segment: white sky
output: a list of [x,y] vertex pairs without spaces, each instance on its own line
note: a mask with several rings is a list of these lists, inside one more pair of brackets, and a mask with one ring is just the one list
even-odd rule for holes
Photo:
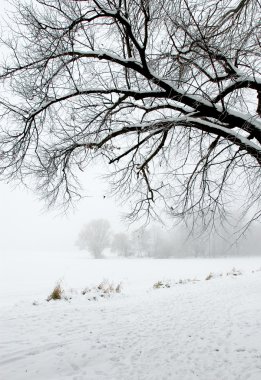
[[55,209],[51,211],[47,211],[43,202],[41,202],[34,197],[33,193],[21,187],[15,189],[13,186],[0,182],[0,251],[5,250],[72,250],[76,249],[75,242],[80,231],[83,225],[92,219],[101,218],[107,218],[115,229],[125,229],[120,224],[120,211],[113,200],[108,198],[103,198],[104,191],[104,187],[100,179],[92,179],[93,186],[88,192],[91,196],[83,199],[75,205],[75,209],[71,209],[67,214],[61,214],[60,210]]

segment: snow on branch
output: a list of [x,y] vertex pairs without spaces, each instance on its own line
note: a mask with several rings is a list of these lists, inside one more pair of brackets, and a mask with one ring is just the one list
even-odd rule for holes
[[1,43],[8,52],[6,61],[0,63],[0,81],[4,89],[0,105],[1,128],[0,135],[0,171],[2,179],[34,177],[41,194],[52,202],[61,199],[69,203],[78,192],[78,169],[83,170],[97,159],[109,164],[112,191],[134,199],[133,215],[153,212],[151,202],[168,211],[181,216],[196,210],[204,218],[209,211],[215,215],[235,196],[232,184],[245,180],[249,203],[259,208],[260,191],[261,103],[261,75],[259,34],[261,11],[256,0],[239,1],[229,0],[225,2],[181,0],[127,0],[92,0],[88,1],[43,0],[33,3],[18,1],[13,18],[13,25],[5,28],[7,32]]

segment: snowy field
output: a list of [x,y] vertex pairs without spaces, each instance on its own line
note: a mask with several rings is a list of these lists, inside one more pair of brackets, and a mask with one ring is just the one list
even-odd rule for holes
[[[224,380],[261,380],[261,258],[197,259],[150,260],[146,259],[130,259],[90,260],[81,253],[33,253],[1,253],[0,298],[0,380],[60,380],[64,379],[79,380]],[[55,284],[60,281],[68,300],[46,301]],[[121,283],[121,293],[106,291],[106,285],[114,289]],[[104,288],[96,288],[102,281]]]

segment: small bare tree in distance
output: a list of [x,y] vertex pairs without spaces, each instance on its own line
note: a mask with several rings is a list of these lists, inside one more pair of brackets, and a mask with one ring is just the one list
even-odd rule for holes
[[110,231],[110,223],[105,219],[97,219],[91,221],[86,225],[83,228],[79,235],[78,239],[76,243],[80,249],[85,249],[89,250],[92,255],[96,258],[102,258],[102,254],[105,248],[109,247],[111,234]]
[[133,201],[131,216],[153,215],[156,201],[174,216],[200,216],[207,226],[216,214],[223,215],[227,203],[241,197],[246,210],[253,206],[257,212],[252,218],[258,218],[260,214],[261,117],[261,64],[260,23],[261,17],[260,0],[33,0],[15,1],[16,11],[1,43],[9,50],[6,61],[2,63],[0,77],[4,87],[1,99],[0,163],[1,177],[5,179],[19,178],[25,181],[27,176],[35,178],[37,190],[52,203],[61,197],[66,203],[79,194],[78,173],[96,160],[111,164],[109,173],[112,192]]
[[112,251],[121,256],[123,256],[127,257],[132,255],[133,254],[131,244],[131,242],[128,235],[126,233],[120,232],[115,234],[114,235],[112,240],[111,247]]

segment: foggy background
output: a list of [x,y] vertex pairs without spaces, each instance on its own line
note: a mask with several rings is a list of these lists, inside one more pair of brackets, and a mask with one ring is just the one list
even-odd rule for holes
[[[145,230],[135,232],[139,225],[128,226],[124,221],[124,213],[128,212],[128,205],[123,207],[117,199],[111,199],[108,195],[106,184],[101,179],[102,173],[101,168],[93,167],[83,174],[81,180],[84,197],[65,213],[62,209],[54,208],[48,211],[44,201],[40,201],[38,195],[20,185],[0,183],[0,251],[71,251],[79,249],[76,243],[79,239],[79,235],[86,225],[93,220],[104,219],[109,221],[111,228],[111,245],[113,240],[113,236],[118,233],[125,233],[133,247],[132,254],[140,257],[147,256],[151,257],[186,256],[254,255],[259,255],[261,239],[260,234],[260,224],[255,221],[245,236],[238,241],[237,228],[230,227],[225,231],[220,231],[220,235],[214,231],[211,235],[204,235],[200,237],[188,236],[189,231],[182,224],[169,232],[165,230],[164,226],[157,224],[150,226]],[[139,240],[150,240],[150,246],[153,246],[152,235],[154,239],[154,255],[151,248],[144,254],[139,246]],[[7,0],[0,0],[0,22],[9,6]],[[159,242],[165,240],[165,247]],[[158,240],[156,237],[158,230]],[[3,50],[0,54],[4,54]]]
[[121,214],[120,210],[115,201],[104,196],[105,190],[105,184],[94,174],[89,174],[85,173],[86,179],[83,183],[83,188],[84,192],[87,196],[75,204],[75,206],[66,212],[56,208],[48,210],[43,201],[39,201],[32,191],[25,189],[22,185],[16,186],[9,184],[0,183],[0,250],[7,250],[11,251],[18,250],[29,250],[34,251],[53,250],[60,251],[77,249],[75,243],[82,226],[89,221],[95,218],[109,218],[112,227],[122,229]]

